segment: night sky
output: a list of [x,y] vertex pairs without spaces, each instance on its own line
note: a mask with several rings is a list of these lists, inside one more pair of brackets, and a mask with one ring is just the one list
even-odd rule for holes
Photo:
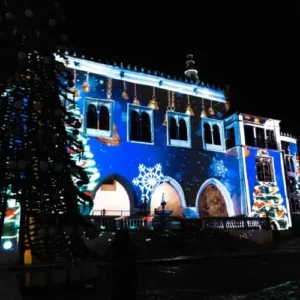
[[204,4],[200,2],[179,2],[176,6],[173,1],[171,6],[164,2],[140,2],[133,4],[126,2],[113,2],[109,4],[99,1],[85,0],[77,5],[65,6],[69,25],[69,40],[79,53],[111,62],[121,62],[161,71],[179,77],[183,77],[186,54],[193,53],[201,81],[221,86],[228,83],[234,92],[232,106],[234,110],[257,115],[265,116],[282,120],[282,131],[289,132],[300,136],[299,89],[300,48],[299,43],[299,8],[295,3],[285,6],[281,3],[273,5],[249,2],[230,4]]

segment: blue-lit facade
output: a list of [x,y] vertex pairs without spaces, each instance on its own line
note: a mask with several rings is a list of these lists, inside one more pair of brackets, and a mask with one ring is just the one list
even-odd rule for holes
[[[228,116],[228,103],[223,90],[205,85],[174,80],[149,72],[107,65],[70,56],[68,67],[74,72],[76,105],[68,107],[81,122],[80,137],[85,146],[85,155],[77,163],[85,168],[90,178],[90,183],[82,188],[94,198],[94,208],[81,210],[83,214],[111,215],[131,215],[146,210],[152,213],[154,209],[159,209],[161,200],[164,196],[167,203],[166,209],[173,210],[175,216],[185,218],[249,216],[270,217],[274,228],[281,230],[291,227],[289,197],[298,195],[298,167],[296,140],[280,134],[280,121],[238,113]],[[1,247],[13,249],[17,238],[12,222],[18,222],[18,207],[10,203],[9,210]]]

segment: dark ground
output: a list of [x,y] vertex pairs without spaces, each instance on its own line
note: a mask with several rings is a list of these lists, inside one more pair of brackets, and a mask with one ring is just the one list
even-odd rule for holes
[[[139,265],[139,282],[138,299],[148,300],[161,299],[167,300],[170,299],[216,299],[214,300],[229,299],[300,299],[300,254],[273,254],[271,255],[248,256],[236,258],[218,258],[193,261],[182,263],[172,263]],[[67,290],[61,290],[53,295],[48,291],[44,290],[42,295],[27,298],[30,300],[37,299],[65,299],[70,297],[83,298],[84,300],[95,299],[107,299],[106,287],[105,270],[100,267],[101,271],[96,283],[96,288],[74,287],[73,291]],[[126,285],[122,288],[126,289]]]

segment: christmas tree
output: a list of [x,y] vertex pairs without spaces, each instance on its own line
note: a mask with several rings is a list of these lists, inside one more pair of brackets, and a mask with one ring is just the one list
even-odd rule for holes
[[[68,133],[76,140],[82,143],[84,148],[84,153],[77,152],[70,148],[68,150],[72,158],[76,163],[76,164],[84,169],[89,179],[89,184],[84,184],[75,177],[73,178],[74,182],[80,187],[80,191],[87,195],[87,196],[91,197],[95,189],[99,182],[100,174],[95,161],[94,156],[90,150],[90,146],[88,144],[88,137],[85,135],[83,127],[83,117],[81,114],[77,103],[72,103],[67,109],[71,116],[76,120],[74,124],[66,124],[66,128]],[[83,215],[89,215],[90,211],[90,207],[87,202],[87,205],[80,205],[80,213]],[[74,128],[78,130],[79,134],[74,136]],[[76,101],[77,99],[73,99]]]
[[253,197],[254,201],[252,209],[255,217],[266,218],[266,217],[270,218],[271,225],[276,226],[276,230],[283,230],[288,228],[288,220],[287,211],[283,203],[284,201],[280,193],[278,186],[274,183],[267,183],[257,182],[254,189]]
[[[0,68],[1,75],[0,86],[0,164],[2,175],[0,183],[0,207],[1,211],[0,236],[2,236],[4,220],[10,200],[14,199],[20,204],[20,259],[23,264],[25,248],[30,248],[34,256],[43,261],[54,262],[60,255],[70,259],[87,254],[79,235],[89,226],[79,214],[78,203],[90,202],[91,198],[74,185],[74,177],[82,184],[88,184],[88,177],[82,168],[77,165],[68,153],[68,148],[77,153],[83,153],[83,145],[66,132],[65,123],[72,124],[77,120],[65,109],[65,103],[72,103],[73,99],[69,99],[67,95],[74,86],[73,74],[65,68],[65,64],[57,61],[55,55],[67,62],[65,55],[67,37],[64,33],[65,21],[60,5],[51,1],[2,1],[0,21],[1,25],[0,37],[2,42]],[[61,77],[67,80],[67,86],[61,83]],[[73,134],[78,136],[79,132],[74,129]]]
[[14,197],[16,196],[12,193],[10,188],[8,188],[7,194],[9,195],[9,199],[7,202],[7,208],[5,213],[4,226],[2,236],[2,248],[5,250],[9,251],[16,250],[16,246],[18,238],[18,233],[20,217],[20,206],[19,204]]

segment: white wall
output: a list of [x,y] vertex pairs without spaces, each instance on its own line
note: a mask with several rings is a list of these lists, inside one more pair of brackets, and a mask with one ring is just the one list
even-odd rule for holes
[[130,202],[129,197],[126,191],[122,185],[116,180],[116,191],[105,191],[101,190],[101,186],[96,193],[94,200],[94,205],[92,213],[94,215],[100,215],[102,210],[105,209],[107,216],[112,215],[121,215],[126,216],[130,215]]

